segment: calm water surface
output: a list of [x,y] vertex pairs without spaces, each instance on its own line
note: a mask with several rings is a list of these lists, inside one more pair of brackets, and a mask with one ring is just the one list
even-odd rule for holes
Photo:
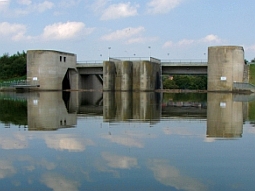
[[106,93],[92,92],[82,93],[74,92],[63,96],[61,92],[41,92],[28,94],[0,93],[0,180],[1,190],[52,190],[56,191],[69,190],[174,190],[194,191],[235,190],[255,190],[255,128],[253,122],[253,112],[254,97],[229,94],[166,94],[162,95],[153,93]]

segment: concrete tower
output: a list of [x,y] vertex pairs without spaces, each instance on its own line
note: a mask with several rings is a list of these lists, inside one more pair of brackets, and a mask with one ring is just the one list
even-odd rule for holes
[[236,82],[243,82],[244,64],[244,51],[243,47],[239,46],[216,46],[212,47],[208,47],[208,91],[233,91],[233,83]]

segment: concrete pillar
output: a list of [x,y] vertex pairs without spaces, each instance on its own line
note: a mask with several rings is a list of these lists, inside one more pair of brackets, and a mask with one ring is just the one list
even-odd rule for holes
[[103,64],[103,76],[104,80],[103,85],[103,90],[108,91],[113,91],[115,90],[115,86],[116,70],[115,63],[111,61],[105,61]]
[[244,52],[243,47],[237,46],[215,46],[213,47],[209,47],[208,50],[208,91],[233,91],[233,82],[243,82],[244,62]]
[[133,74],[133,63],[129,61],[123,61],[122,66],[122,71],[121,86],[121,90],[124,91],[130,91],[132,90]]

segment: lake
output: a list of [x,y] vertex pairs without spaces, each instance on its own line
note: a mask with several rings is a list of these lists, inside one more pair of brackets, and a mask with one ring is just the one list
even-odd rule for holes
[[165,190],[204,191],[253,190],[255,185],[255,117],[255,95],[237,95],[228,93],[188,94],[181,93],[177,94],[144,92],[64,92],[7,93],[0,92],[0,178],[1,190],[52,190],[56,191],[69,190],[122,190]]

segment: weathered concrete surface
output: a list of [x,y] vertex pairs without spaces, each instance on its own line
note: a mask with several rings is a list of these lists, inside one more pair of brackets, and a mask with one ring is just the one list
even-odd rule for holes
[[76,55],[74,54],[56,51],[48,50],[27,50],[27,80],[32,84],[38,84],[40,90],[63,90],[63,85],[62,83],[65,77],[65,76],[69,78],[70,82],[71,89],[78,89],[78,74],[76,71]]
[[110,61],[104,62],[104,81],[103,90],[110,91],[115,91],[113,90],[122,91],[153,91],[157,89],[161,89],[161,67],[160,63],[153,62],[149,61],[129,61],[114,60]]
[[114,91],[115,89],[116,70],[116,68],[114,62],[110,61],[105,61],[103,64],[103,77],[104,81],[103,86],[103,90],[110,91]]
[[233,91],[233,82],[243,82],[244,66],[244,52],[243,47],[239,46],[215,46],[213,47],[209,47],[208,50],[208,91]]

